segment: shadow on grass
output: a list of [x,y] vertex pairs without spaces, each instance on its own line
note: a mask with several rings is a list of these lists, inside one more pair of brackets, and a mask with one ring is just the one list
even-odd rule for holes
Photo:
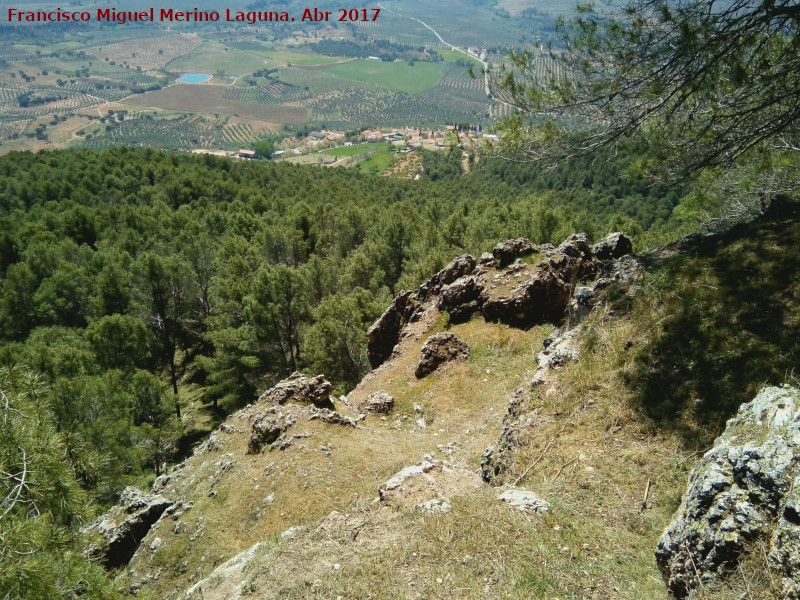
[[800,205],[784,203],[755,223],[737,227],[723,235],[705,240],[664,265],[655,276],[661,280],[654,286],[666,304],[669,315],[661,333],[637,355],[636,366],[628,382],[644,412],[660,426],[678,430],[683,436],[687,446],[696,449],[707,447],[741,403],[750,401],[762,386],[796,382],[799,353],[800,324]]

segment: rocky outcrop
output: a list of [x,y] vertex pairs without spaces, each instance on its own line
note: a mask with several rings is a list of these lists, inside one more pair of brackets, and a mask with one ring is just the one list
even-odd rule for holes
[[482,302],[481,313],[487,321],[504,323],[512,326],[525,328],[548,322],[558,322],[562,319],[570,297],[570,285],[551,271],[540,271],[516,284],[509,292],[502,294],[486,294]]
[[136,488],[128,487],[122,491],[118,505],[113,507],[87,530],[88,535],[96,534],[101,541],[90,549],[90,554],[99,560],[106,569],[115,569],[127,565],[139,547],[140,543],[164,512],[175,504],[159,495],[148,494]]
[[702,584],[723,577],[736,568],[741,555],[759,539],[769,540],[772,550],[769,557],[774,566],[783,571],[783,594],[786,599],[800,599],[800,389],[770,387],[762,390],[753,401],[742,405],[734,418],[728,421],[726,429],[691,474],[687,492],[673,521],[661,538],[656,554],[657,561],[671,594],[680,599],[688,597],[691,591]]
[[514,261],[515,259],[533,254],[537,248],[531,241],[525,238],[517,238],[499,244],[493,248],[492,253],[494,260],[498,266],[504,266]]
[[627,236],[619,232],[615,232],[609,234],[591,248],[594,257],[600,260],[610,260],[618,258],[631,253],[633,250],[632,242]]
[[321,375],[311,378],[307,378],[298,372],[294,372],[290,377],[282,381],[261,395],[258,401],[273,404],[282,405],[288,402],[311,404],[319,408],[334,408],[330,396],[333,386]]
[[465,361],[469,356],[469,346],[451,333],[441,333],[430,337],[423,347],[419,361],[415,370],[415,377],[422,378],[431,373],[444,364],[455,361]]
[[365,401],[360,404],[358,408],[362,413],[381,414],[387,414],[391,412],[394,407],[395,402],[395,398],[384,391],[380,391],[369,395]]
[[[446,314],[450,323],[455,324],[466,322],[478,314],[488,321],[503,323],[515,327],[525,328],[545,323],[561,323],[569,311],[572,324],[588,316],[598,299],[597,292],[614,282],[637,277],[640,262],[624,263],[621,257],[633,247],[630,238],[618,232],[607,236],[593,247],[585,233],[573,234],[557,247],[548,244],[536,245],[526,238],[513,239],[497,245],[490,254],[482,255],[479,262],[469,255],[459,256],[415,291],[403,291],[368,331],[368,357],[372,367],[377,368],[389,358],[408,324],[417,321],[425,312],[433,307]],[[573,292],[578,288],[584,293],[573,300]],[[614,268],[607,267],[610,261],[620,263]],[[593,285],[579,285],[582,281]]]
[[476,261],[474,257],[470,255],[461,255],[453,260],[449,265],[437,273],[417,290],[416,295],[417,300],[424,301],[434,295],[439,294],[443,287],[454,282],[459,279],[468,275],[476,268]]
[[248,443],[247,454],[258,454],[264,446],[275,443],[297,420],[296,415],[288,414],[279,407],[274,407],[257,417],[256,417],[252,424],[251,433]]
[[391,355],[400,338],[400,334],[405,325],[419,317],[424,309],[415,296],[414,292],[408,291],[402,291],[382,315],[367,331],[367,349],[368,359],[373,369],[384,363]]
[[449,313],[451,323],[455,324],[468,321],[481,306],[480,298],[485,289],[475,276],[467,276],[442,287],[437,303],[437,307],[440,311]]

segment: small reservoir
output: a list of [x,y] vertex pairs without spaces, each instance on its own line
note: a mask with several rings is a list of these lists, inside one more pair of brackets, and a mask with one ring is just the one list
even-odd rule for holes
[[178,83],[199,84],[204,83],[208,81],[213,77],[209,74],[195,74],[187,73],[182,76],[178,79]]

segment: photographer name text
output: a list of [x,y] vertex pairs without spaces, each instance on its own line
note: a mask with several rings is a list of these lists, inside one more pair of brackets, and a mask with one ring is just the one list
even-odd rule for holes
[[341,9],[334,11],[326,11],[315,8],[306,8],[297,18],[284,11],[243,11],[228,9],[222,11],[193,9],[189,10],[178,10],[170,8],[153,8],[143,11],[128,11],[111,8],[92,11],[70,11],[59,8],[49,11],[27,11],[14,8],[7,8],[7,16],[9,23],[47,23],[88,22],[111,23],[117,24],[165,22],[172,23],[210,23],[221,22],[254,24],[269,22],[328,22],[332,21],[347,22],[375,22],[381,12],[381,8]]

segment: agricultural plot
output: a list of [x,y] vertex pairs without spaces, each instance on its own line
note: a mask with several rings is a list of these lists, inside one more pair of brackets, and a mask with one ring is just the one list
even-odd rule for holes
[[[31,85],[26,88],[0,89],[0,116],[5,120],[11,120],[30,119],[97,106],[103,102],[100,98],[81,91],[54,86],[39,86]],[[20,103],[20,98],[26,98],[26,102]]]
[[385,62],[377,60],[361,60],[354,62],[350,62],[332,67],[327,72],[342,78],[376,84],[389,89],[408,94],[416,94],[436,86],[441,78],[442,74],[442,65],[431,63],[417,62],[412,66],[405,62]]
[[230,115],[275,123],[294,124],[305,123],[308,119],[308,111],[302,108],[274,105],[254,104],[228,99],[223,96],[225,88],[221,86],[198,86],[186,84],[176,84],[163,89],[129,98],[124,103],[134,106],[151,107],[169,110]]
[[174,149],[200,148],[233,150],[259,139],[260,135],[251,125],[243,122],[237,122],[230,126],[225,121],[212,116],[192,115],[181,115],[162,118],[146,117],[126,120],[106,127],[82,142],[80,146],[95,149],[103,149],[118,146],[122,144]]
[[8,140],[15,139],[24,133],[29,122],[28,120],[16,120],[18,121],[0,122],[0,142]]
[[171,61],[190,52],[202,44],[202,39],[195,34],[182,34],[140,39],[130,39],[122,42],[88,48],[84,51],[102,61],[114,62],[123,66],[144,71],[157,71],[163,69]]
[[166,66],[166,70],[174,74],[193,73],[210,73],[225,76],[239,76],[251,74],[271,65],[271,61],[253,54],[230,48],[220,43],[211,41],[206,41],[200,46],[170,62]]
[[266,104],[280,104],[294,102],[296,103],[311,98],[312,94],[309,90],[279,82],[274,82],[269,85],[248,87],[244,88],[236,87],[226,87],[223,93],[223,97],[227,99],[249,103]]

